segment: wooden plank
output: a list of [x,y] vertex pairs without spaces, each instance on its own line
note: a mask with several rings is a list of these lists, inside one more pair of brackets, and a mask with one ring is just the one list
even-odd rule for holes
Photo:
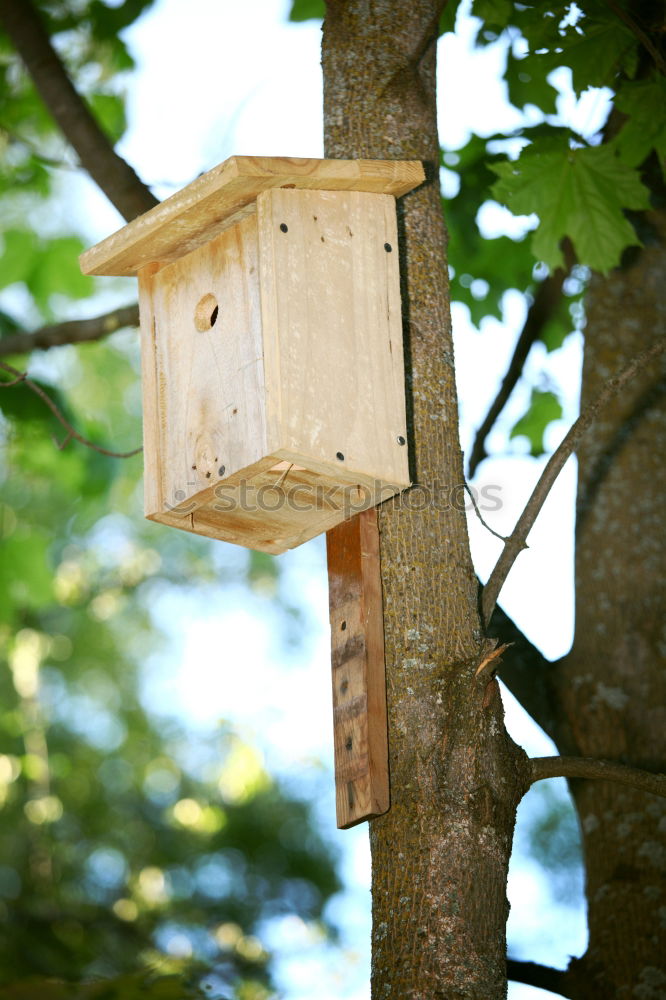
[[338,474],[394,484],[394,493],[409,485],[396,213],[394,196],[355,191],[339,192],[276,189],[260,193],[257,203],[260,278],[263,320],[268,439],[271,450],[288,449],[308,457],[306,464],[326,463],[329,477]]
[[385,193],[400,196],[423,182],[425,177],[420,161],[341,160],[253,157],[233,156],[198,178],[186,187],[81,255],[80,262],[83,273],[101,275],[132,275],[151,262],[176,260],[200,246],[255,210],[257,196],[266,189],[288,187],[316,190],[355,190]]
[[160,409],[159,378],[155,323],[152,302],[152,279],[159,269],[159,264],[151,264],[142,269],[138,276],[141,353],[143,411],[144,508],[146,515],[155,510],[161,510],[164,492],[163,473],[164,465],[162,453],[162,421]]
[[345,482],[327,475],[327,469],[305,468],[298,460],[300,456],[293,455],[285,462],[285,453],[275,454],[233,474],[165,509],[146,513],[150,519],[163,524],[274,554],[279,554],[331,529],[352,514],[381,502],[391,493],[381,491],[373,492],[373,483]]
[[377,516],[375,509],[369,509],[327,532],[327,547],[331,636],[335,768],[337,826],[347,828],[386,812],[390,805],[382,601]]

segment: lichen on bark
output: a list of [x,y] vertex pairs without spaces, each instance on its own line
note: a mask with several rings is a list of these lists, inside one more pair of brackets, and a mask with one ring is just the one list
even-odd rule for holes
[[[505,996],[506,881],[516,807],[528,781],[525,755],[506,734],[497,681],[474,681],[474,671],[486,651],[477,606],[477,586],[470,557],[464,512],[442,503],[412,510],[404,501],[385,503],[379,512],[385,626],[392,810],[370,825],[373,866],[373,937],[372,996],[384,1000],[485,997],[489,1000]],[[386,0],[328,0],[323,39],[325,156],[423,160],[428,181],[398,204],[412,480],[431,490],[437,485],[450,488],[463,483],[449,302],[446,232],[440,204],[435,88],[437,26],[443,3],[424,0],[400,4]]]

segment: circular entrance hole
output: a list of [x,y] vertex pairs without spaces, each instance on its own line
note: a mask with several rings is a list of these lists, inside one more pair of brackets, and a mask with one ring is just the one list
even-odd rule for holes
[[201,298],[195,308],[194,319],[196,329],[202,332],[208,330],[214,326],[218,317],[219,308],[216,297],[212,294],[208,293]]

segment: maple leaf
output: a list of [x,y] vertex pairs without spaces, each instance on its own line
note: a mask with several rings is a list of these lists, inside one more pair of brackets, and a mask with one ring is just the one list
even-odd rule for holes
[[540,221],[532,237],[533,253],[552,269],[562,265],[563,259],[560,245],[563,237],[569,237],[575,249],[578,261],[596,271],[606,272],[618,264],[623,250],[629,246],[642,244],[624,213],[626,209],[644,209],[649,207],[649,192],[641,181],[637,170],[622,161],[610,146],[571,147],[566,139],[560,136],[552,139],[538,139],[523,150],[517,160],[489,165],[499,178],[492,187],[492,195],[516,214],[537,214]]

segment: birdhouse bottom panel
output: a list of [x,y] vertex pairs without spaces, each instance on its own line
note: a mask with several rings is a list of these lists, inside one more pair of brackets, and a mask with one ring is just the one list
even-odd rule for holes
[[328,470],[308,468],[299,463],[307,460],[301,456],[281,451],[248,468],[163,511],[146,514],[150,519],[167,525],[276,555],[298,545],[394,495],[400,487],[363,476],[334,475]]

